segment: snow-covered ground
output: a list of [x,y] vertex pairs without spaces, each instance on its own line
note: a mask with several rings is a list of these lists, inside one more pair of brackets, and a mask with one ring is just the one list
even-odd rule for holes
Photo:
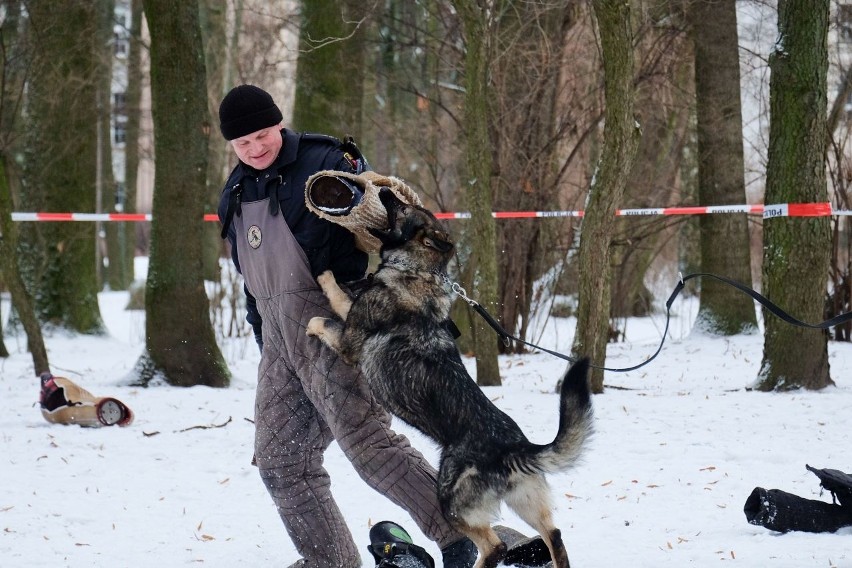
[[[225,353],[242,353],[244,358],[229,360],[234,380],[229,389],[154,387],[146,389],[127,386],[127,377],[143,347],[144,313],[125,310],[126,292],[101,293],[101,308],[109,337],[48,336],[46,340],[54,374],[68,377],[96,394],[118,397],[137,413],[132,426],[92,429],[48,424],[42,417],[37,404],[39,387],[22,337],[5,337],[13,356],[0,360],[0,396],[4,402],[0,429],[0,567],[286,566],[298,558],[252,465],[254,377],[259,356],[253,346],[229,346]],[[580,467],[552,478],[558,526],[563,527],[572,567],[742,566],[755,567],[852,567],[852,527],[834,534],[774,533],[746,522],[742,506],[754,487],[776,488],[809,498],[831,501],[804,465],[852,472],[852,345],[830,343],[830,363],[836,386],[820,392],[762,393],[745,390],[756,378],[762,351],[762,335],[717,338],[691,334],[694,300],[678,300],[669,338],[659,358],[637,372],[606,375],[607,393],[594,397],[596,433]],[[531,439],[542,443],[555,435],[558,402],[553,387],[567,364],[548,354],[501,357],[502,386],[486,388],[487,395],[518,421]],[[440,555],[402,511],[367,487],[333,444],[326,457],[336,497],[363,552],[365,565],[372,565],[366,549],[369,525],[387,518],[402,523],[437,559]],[[608,366],[627,366],[643,360],[656,349],[664,321],[662,315],[628,321],[626,342],[610,345]],[[568,352],[574,321],[552,320],[540,344]],[[436,458],[436,448],[421,435],[395,422],[426,455]],[[505,511],[502,523],[530,532],[521,522]]]

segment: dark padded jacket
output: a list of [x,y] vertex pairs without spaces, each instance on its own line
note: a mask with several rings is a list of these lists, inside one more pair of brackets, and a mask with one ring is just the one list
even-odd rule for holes
[[[320,170],[335,170],[357,173],[366,162],[359,155],[355,159],[337,138],[316,134],[301,134],[285,128],[281,130],[283,146],[275,162],[263,171],[256,170],[240,161],[230,174],[221,195],[218,211],[220,221],[224,224],[228,216],[228,209],[234,195],[237,205],[232,215],[239,215],[239,203],[263,200],[269,196],[271,208],[277,207],[277,214],[282,214],[294,236],[305,252],[315,277],[330,268],[339,282],[350,282],[364,277],[369,256],[355,247],[354,236],[346,229],[322,219],[306,208],[304,196],[306,180]],[[255,300],[246,288],[247,320],[252,326],[257,340],[261,341],[262,318],[257,310]],[[230,243],[233,262],[238,271],[242,274],[238,257],[234,224],[230,223],[227,229],[227,237]],[[281,258],[282,265],[299,259]]]

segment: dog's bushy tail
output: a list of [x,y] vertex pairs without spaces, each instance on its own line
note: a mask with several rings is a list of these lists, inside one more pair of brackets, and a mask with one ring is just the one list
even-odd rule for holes
[[538,456],[540,467],[546,472],[562,471],[574,465],[581,453],[587,439],[592,431],[592,407],[588,379],[589,359],[583,358],[572,365],[563,377],[560,393],[559,427],[555,439],[549,444],[543,446]]

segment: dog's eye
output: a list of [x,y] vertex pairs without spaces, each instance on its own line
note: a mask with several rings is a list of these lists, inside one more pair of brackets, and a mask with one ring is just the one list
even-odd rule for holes
[[453,245],[448,241],[443,239],[435,236],[424,235],[422,240],[423,244],[427,247],[432,248],[442,253],[449,251]]

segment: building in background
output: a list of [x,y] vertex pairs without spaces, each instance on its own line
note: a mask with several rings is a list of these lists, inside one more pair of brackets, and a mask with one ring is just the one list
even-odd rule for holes
[[130,4],[129,0],[115,0],[115,15],[113,27],[113,56],[111,94],[111,102],[112,106],[110,131],[112,146],[112,169],[116,187],[114,203],[103,205],[111,211],[124,212],[126,208],[125,165],[126,131],[128,112],[126,96],[128,73],[128,61],[131,18]]

